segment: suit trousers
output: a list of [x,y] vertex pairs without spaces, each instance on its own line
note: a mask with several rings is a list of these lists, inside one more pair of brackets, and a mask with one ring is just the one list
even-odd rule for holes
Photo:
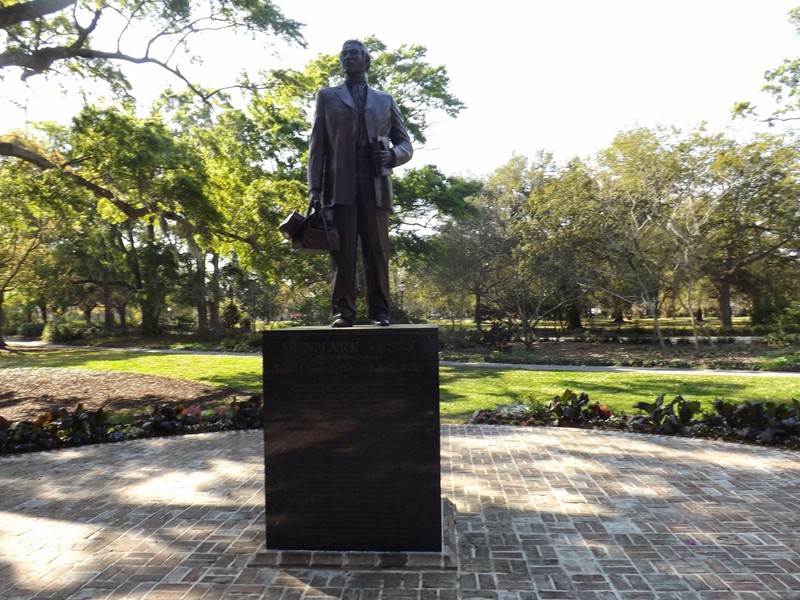
[[389,316],[389,278],[388,273],[389,251],[389,212],[377,207],[375,202],[374,179],[370,172],[358,177],[357,194],[354,205],[333,205],[334,223],[340,238],[340,251],[331,254],[333,265],[332,304],[333,314],[352,320],[356,314],[356,269],[358,240],[360,240],[365,279],[368,317]]

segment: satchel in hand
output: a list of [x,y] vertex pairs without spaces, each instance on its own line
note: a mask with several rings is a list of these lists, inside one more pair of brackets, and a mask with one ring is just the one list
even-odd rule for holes
[[317,207],[310,207],[303,218],[296,210],[286,218],[279,227],[284,238],[291,241],[292,250],[299,253],[318,254],[338,251],[340,246],[339,236],[332,222],[331,216],[323,214],[324,209]]

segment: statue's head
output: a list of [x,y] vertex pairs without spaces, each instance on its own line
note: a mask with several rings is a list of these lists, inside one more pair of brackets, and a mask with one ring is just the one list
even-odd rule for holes
[[343,70],[348,74],[362,73],[368,71],[370,67],[370,56],[364,44],[357,40],[348,40],[344,42],[340,55],[340,62]]

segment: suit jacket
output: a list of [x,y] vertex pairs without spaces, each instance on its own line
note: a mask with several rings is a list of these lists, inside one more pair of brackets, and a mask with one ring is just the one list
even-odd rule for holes
[[[345,84],[339,86],[320,89],[317,94],[315,111],[311,134],[308,164],[308,189],[322,191],[324,203],[335,205],[354,205],[357,187],[355,171],[357,125],[355,104]],[[391,150],[395,158],[393,166],[404,164],[412,158],[413,148],[397,105],[390,95],[368,87],[365,101],[364,120],[370,142],[377,137],[385,137],[391,141]],[[391,181],[389,175],[377,175],[374,180],[376,205],[390,211],[392,207],[392,194]]]

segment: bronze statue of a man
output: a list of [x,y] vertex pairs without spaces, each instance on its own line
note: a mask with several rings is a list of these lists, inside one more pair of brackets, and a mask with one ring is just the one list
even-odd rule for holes
[[367,48],[358,40],[348,40],[343,45],[340,55],[340,62],[345,75],[344,85],[320,89],[317,94],[308,161],[309,204],[318,206],[321,202],[332,207],[333,220],[340,237],[340,250],[331,254],[333,265],[332,299],[333,327],[352,327],[356,314],[356,275],[357,241],[360,237],[365,276],[368,317],[373,325],[389,326],[389,281],[388,270],[389,248],[389,216],[392,210],[391,168],[411,160],[413,148],[397,105],[391,96],[367,86],[366,74],[371,64]]

